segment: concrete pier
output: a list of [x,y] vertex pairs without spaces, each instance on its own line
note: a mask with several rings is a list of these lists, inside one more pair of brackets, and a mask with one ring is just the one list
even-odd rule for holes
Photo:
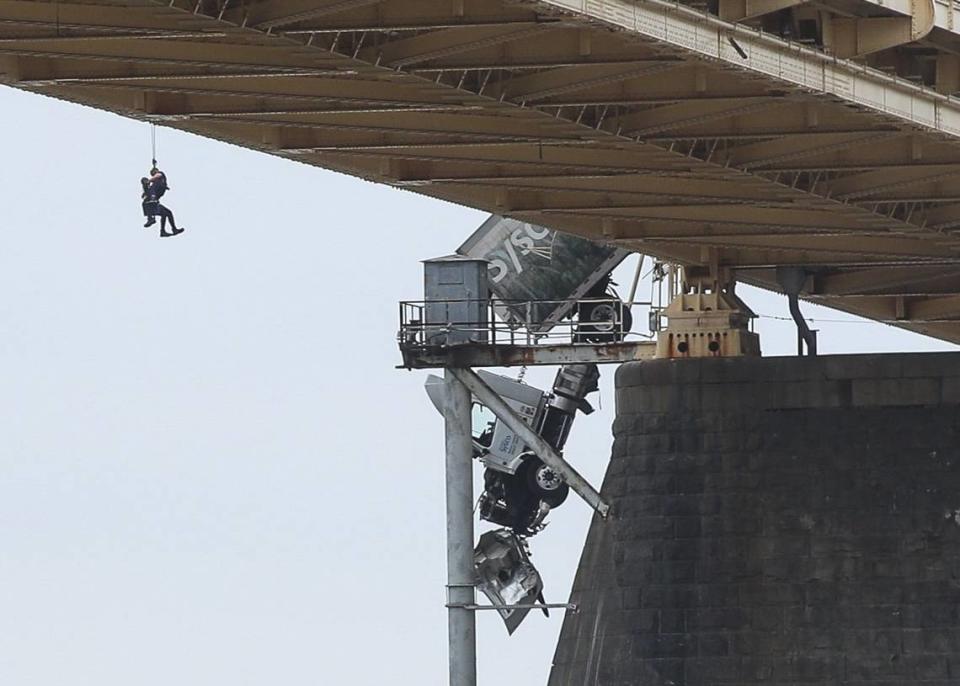
[[692,686],[746,684],[778,686],[812,684],[956,686],[960,678],[960,353],[656,361],[623,365],[618,372],[614,452],[601,492],[612,504],[612,518],[592,523],[571,598],[582,610],[566,617],[555,655],[550,686]]

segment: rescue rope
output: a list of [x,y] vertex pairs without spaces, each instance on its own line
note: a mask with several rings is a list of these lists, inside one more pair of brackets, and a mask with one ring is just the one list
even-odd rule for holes
[[151,123],[151,137],[152,159],[152,164],[155,168],[157,164],[156,156],[156,124]]

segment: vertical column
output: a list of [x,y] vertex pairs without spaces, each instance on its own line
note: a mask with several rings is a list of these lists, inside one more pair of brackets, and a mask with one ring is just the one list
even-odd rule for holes
[[474,611],[456,605],[473,605],[475,601],[472,453],[471,428],[471,396],[469,391],[453,374],[450,369],[444,369],[446,403],[444,409],[446,458],[447,579],[448,616],[449,658],[449,686],[476,686],[476,635]]

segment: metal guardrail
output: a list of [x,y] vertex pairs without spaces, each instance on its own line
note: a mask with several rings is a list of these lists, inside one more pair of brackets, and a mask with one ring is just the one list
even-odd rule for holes
[[[538,317],[538,313],[551,313],[560,304],[570,301],[550,300],[512,301],[493,298],[486,300],[404,301],[399,302],[400,327],[397,339],[401,349],[428,348],[446,344],[448,334],[462,334],[461,338],[469,338],[470,342],[491,345],[524,346],[622,342],[629,336],[649,338],[649,335],[631,331],[629,309],[619,298],[605,297],[577,300],[574,307],[575,311],[592,311],[596,318],[589,321],[567,319],[557,322]],[[440,306],[483,312],[482,316],[470,320],[444,319],[438,320],[435,313],[431,319],[428,313],[428,304],[433,312]]]
[[[536,312],[551,313],[560,301],[508,301],[498,300],[401,301],[399,305],[400,325],[398,340],[405,368],[476,367],[502,367],[528,365],[556,365],[580,363],[614,363],[653,358],[656,346],[648,334],[631,331],[629,309],[620,299],[606,297],[578,300],[574,306],[584,319],[543,322],[537,318]],[[458,312],[474,311],[475,317],[465,321],[437,316],[448,310]]]

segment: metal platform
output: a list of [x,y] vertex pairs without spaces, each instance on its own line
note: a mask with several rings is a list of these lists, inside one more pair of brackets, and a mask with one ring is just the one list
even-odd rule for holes
[[634,0],[168,0],[102,0],[97,3],[0,0],[0,80],[15,87],[89,105],[637,250],[679,263],[730,266],[739,280],[775,289],[778,265],[804,265],[812,271],[802,297],[960,343],[960,101],[960,43],[957,5],[931,0],[826,0],[813,6],[789,0],[719,0],[705,4]]
[[500,367],[573,364],[580,363],[613,364],[639,360],[654,359],[657,343],[648,341],[605,344],[501,345],[479,344],[466,344],[450,347],[419,347],[402,349],[404,367],[410,369],[453,367]]
[[[397,337],[403,361],[401,368],[498,367],[575,364],[580,363],[611,364],[654,358],[657,343],[632,333],[619,322],[583,326],[569,319],[544,323],[537,320],[533,313],[553,311],[562,301],[541,300],[531,301],[504,301],[495,298],[483,301],[401,301],[400,306],[400,327]],[[429,322],[429,306],[448,304],[476,303],[483,316],[477,320],[434,323]],[[609,304],[623,307],[619,300],[608,298],[592,298],[573,303]],[[529,326],[521,326],[508,316],[501,318],[500,313],[522,312]],[[452,345],[446,342],[453,332],[459,343]]]

